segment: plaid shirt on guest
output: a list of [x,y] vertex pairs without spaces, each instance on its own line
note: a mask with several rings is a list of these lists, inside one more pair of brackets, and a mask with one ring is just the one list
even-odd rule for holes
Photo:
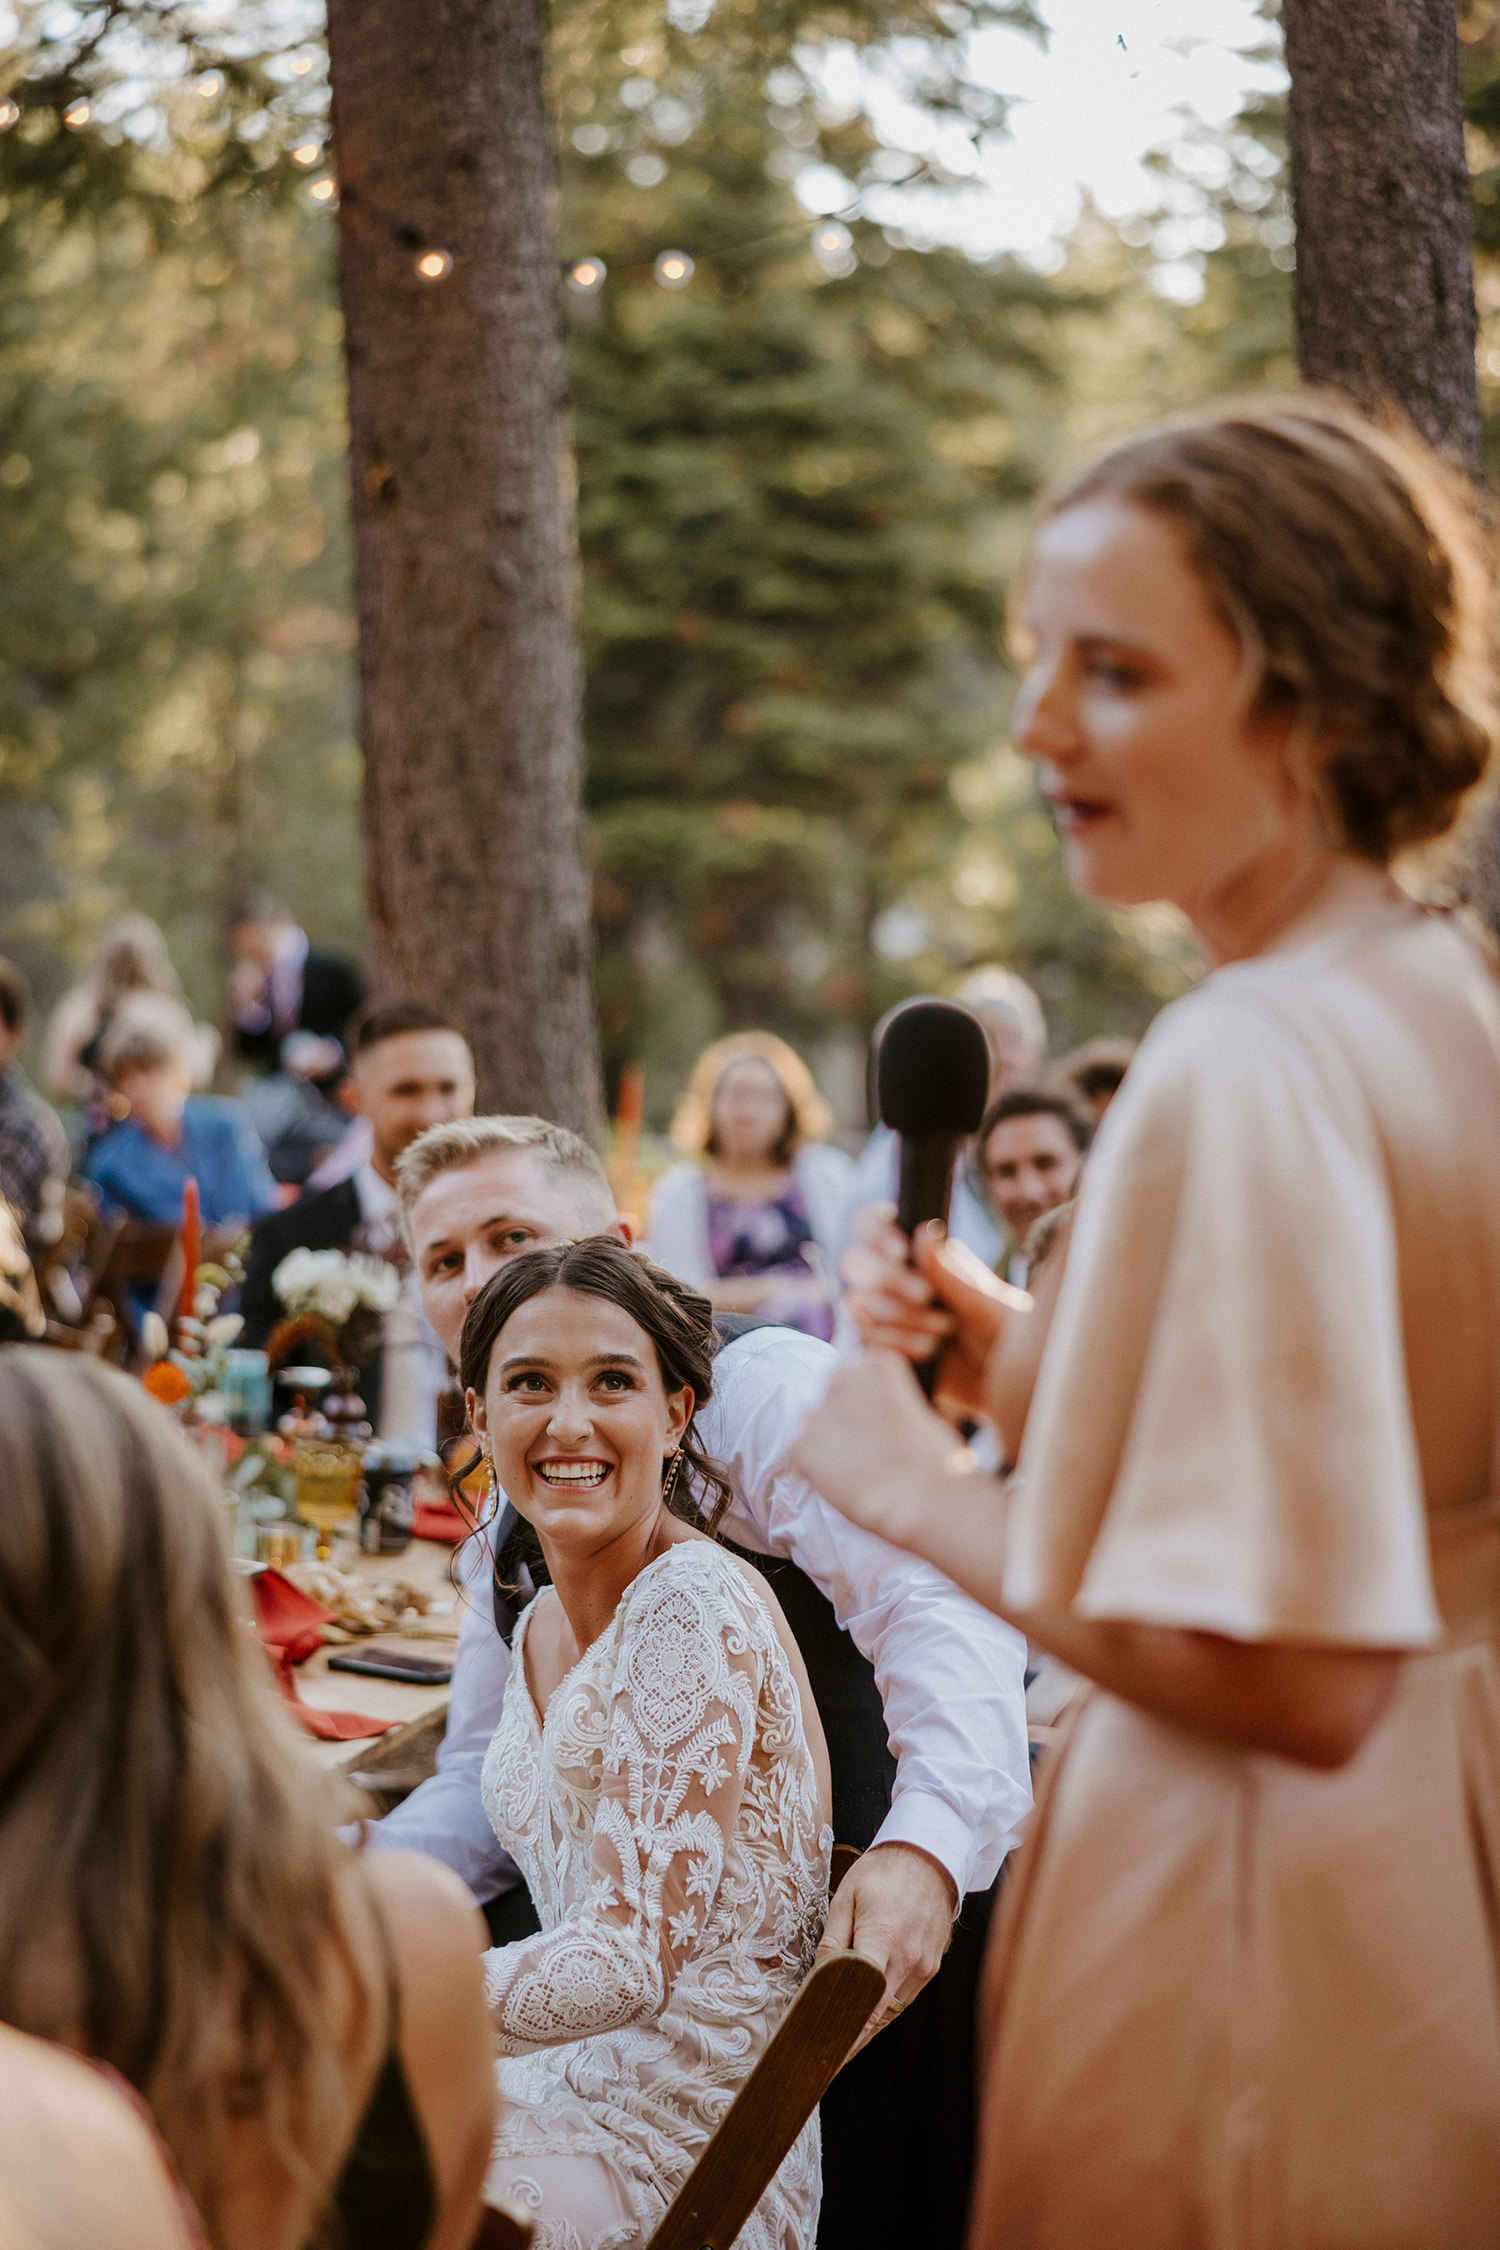
[[35,1090],[19,1064],[0,1074],[0,1191],[16,1212],[28,1237],[42,1208],[44,1190],[50,1179],[65,1183],[71,1167],[67,1136],[59,1118]]

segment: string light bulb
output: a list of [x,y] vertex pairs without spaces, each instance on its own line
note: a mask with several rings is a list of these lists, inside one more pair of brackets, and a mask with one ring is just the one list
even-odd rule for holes
[[225,92],[226,80],[224,74],[216,69],[210,69],[199,77],[195,85],[195,92],[205,100],[215,100]]
[[336,182],[330,177],[325,176],[310,183],[307,191],[310,198],[314,203],[326,208],[334,206],[337,194]]
[[598,292],[606,279],[607,269],[602,258],[591,256],[580,259],[572,266],[567,277],[568,288],[579,295],[592,295]]
[[79,97],[68,104],[63,113],[63,121],[70,130],[80,130],[89,123],[93,115],[92,104],[85,98]]
[[303,55],[299,55],[292,60],[291,69],[294,76],[304,76],[311,72],[313,65],[313,58]]
[[654,263],[654,278],[660,287],[670,290],[684,289],[691,282],[696,264],[688,253],[678,250],[668,250],[659,254]]
[[9,131],[18,121],[21,114],[19,106],[13,99],[6,98],[0,101],[0,131]]
[[304,167],[310,167],[318,163],[322,154],[321,143],[315,138],[310,138],[298,144],[290,151],[292,161]]
[[447,278],[452,271],[454,262],[450,253],[440,248],[427,248],[420,253],[415,262],[415,269],[420,278],[430,282],[436,282]]

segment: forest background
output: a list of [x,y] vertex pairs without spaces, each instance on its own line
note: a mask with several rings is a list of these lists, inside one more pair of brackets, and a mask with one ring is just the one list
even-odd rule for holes
[[[964,41],[979,20],[1024,20],[1024,5],[896,6],[885,0],[558,0],[552,44],[570,402],[576,465],[599,1020],[607,1086],[636,1062],[659,1123],[697,1047],[721,1028],[764,1023],[801,1044],[852,1116],[867,1030],[892,1000],[1001,958],[1038,985],[1059,1041],[1139,1028],[1197,973],[1191,944],[1165,909],[1112,915],[1070,897],[1051,830],[1006,733],[1013,684],[1003,612],[1037,489],[1093,446],[1169,408],[1292,373],[1290,214],[1282,101],[1263,98],[1221,132],[1201,128],[1162,159],[1160,209],[1121,228],[1087,208],[1055,271],[926,246],[865,216],[861,192],[897,181],[958,188],[952,138],[1001,128],[1004,107],[965,77]],[[26,96],[0,143],[0,949],[23,963],[44,1011],[124,907],[158,918],[200,1013],[221,1012],[227,910],[251,889],[273,890],[323,944],[360,951],[361,879],[341,332],[327,191],[326,65],[314,18],[238,6],[207,45],[166,1],[79,11],[26,4],[0,82]],[[1500,45],[1488,6],[1463,18],[1487,442],[1500,448]],[[949,162],[882,141],[860,100],[830,94],[859,52],[895,59]],[[794,190],[811,165],[851,185],[838,217],[811,217]],[[687,288],[663,289],[655,259],[675,247],[697,260]],[[579,260],[603,260],[602,286],[568,286]],[[527,838],[494,837],[494,881]]]

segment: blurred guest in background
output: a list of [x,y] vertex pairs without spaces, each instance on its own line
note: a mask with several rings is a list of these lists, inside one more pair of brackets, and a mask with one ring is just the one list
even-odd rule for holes
[[72,2045],[114,2070],[144,2097],[214,2250],[300,2250],[315,2238],[386,2250],[466,2250],[493,2130],[493,2071],[478,1959],[484,1926],[456,1878],[424,1857],[351,1855],[327,1826],[327,1782],[290,1726],[229,1572],[217,1485],[170,1419],[134,1382],[79,1355],[24,1347],[0,1355],[0,2022],[36,2037]]
[[340,1040],[295,1030],[282,1041],[279,1068],[266,1076],[247,1075],[242,1094],[265,1150],[271,1173],[280,1185],[302,1188],[346,1139],[351,1123],[352,1093]]
[[340,956],[314,949],[289,911],[263,895],[245,902],[229,925],[233,962],[228,999],[239,1058],[272,1072],[279,1067],[283,1042],[291,1032],[301,1031],[343,1042],[349,1022],[363,1002],[364,990],[357,968]]
[[[43,1073],[49,1091],[68,1102],[89,1103],[98,1094],[97,1051],[102,1036],[122,1000],[135,993],[159,993],[181,1001],[182,987],[160,927],[144,914],[124,914],[106,930],[94,967],[83,981],[66,992],[53,1011],[48,1028]],[[199,1084],[208,1083],[217,1051],[208,1054]]]
[[672,1126],[672,1140],[691,1160],[669,1170],[654,1185],[648,1205],[646,1249],[667,1270],[704,1291],[718,1310],[761,1317],[828,1340],[833,1331],[834,1262],[853,1167],[846,1154],[823,1143],[834,1119],[801,1057],[770,1033],[744,1032],[716,1041],[698,1060]]
[[[992,1104],[1012,1088],[1033,1083],[1045,1053],[1047,1034],[1042,1006],[1034,990],[1018,975],[995,964],[970,971],[952,995],[980,1019],[990,1051],[989,1099]],[[996,1268],[1006,1253],[1006,1242],[976,1175],[975,1144],[967,1144],[956,1166],[947,1224],[951,1234],[991,1268]],[[896,1137],[877,1122],[856,1162],[839,1227],[841,1252],[856,1239],[856,1213],[869,1206],[896,1203],[899,1157]],[[883,1024],[874,1033],[877,1044]]]
[[1041,1068],[1047,1046],[1047,1027],[1041,1003],[1034,989],[1017,973],[990,963],[970,971],[954,990],[953,998],[969,1008],[982,1021],[991,1053],[991,1100],[1012,1088],[1033,1084]]
[[1126,1038],[1103,1037],[1086,1042],[1060,1059],[1048,1072],[1044,1083],[1048,1089],[1065,1095],[1097,1125],[1122,1085],[1138,1044]]
[[163,994],[139,994],[114,1012],[97,1056],[101,1075],[128,1111],[91,1146],[80,1169],[97,1188],[104,1206],[143,1221],[175,1225],[181,1216],[184,1181],[191,1175],[197,1181],[203,1222],[217,1228],[250,1221],[275,1203],[275,1189],[247,1111],[237,1100],[192,1095],[196,1029],[185,1008]]
[[71,1163],[67,1137],[60,1120],[34,1089],[19,1060],[30,1018],[30,991],[22,971],[0,956],[0,1193],[18,1218],[29,1248],[38,1250],[60,1233],[62,1197]]
[[1090,1137],[1089,1121],[1062,1095],[1027,1087],[1013,1089],[990,1106],[977,1137],[977,1162],[991,1205],[1006,1230],[1005,1277],[1019,1286],[1025,1286],[1025,1244],[1035,1221],[1074,1197]]
[[[370,1130],[369,1154],[346,1179],[261,1219],[252,1237],[240,1302],[246,1346],[262,1347],[284,1316],[272,1277],[283,1259],[295,1248],[362,1250],[406,1264],[399,1202],[393,1182],[396,1157],[428,1127],[473,1115],[475,1068],[466,1040],[453,1025],[420,1003],[400,1003],[367,1011],[353,1028],[353,1090]],[[447,1355],[430,1329],[413,1284],[386,1319],[375,1351],[358,1372],[369,1415],[383,1436],[408,1438],[430,1447],[435,1440],[437,1400],[448,1381]]]

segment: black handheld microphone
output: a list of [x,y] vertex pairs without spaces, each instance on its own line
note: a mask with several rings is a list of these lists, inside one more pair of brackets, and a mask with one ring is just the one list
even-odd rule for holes
[[[877,1099],[880,1121],[900,1137],[900,1160],[897,1223],[909,1237],[926,1220],[947,1220],[957,1150],[980,1127],[988,1096],[990,1069],[988,1043],[976,1015],[958,1004],[936,999],[914,999],[892,1012],[881,1035],[876,1062]],[[924,1388],[930,1394],[936,1375],[936,1359],[917,1369]]]

